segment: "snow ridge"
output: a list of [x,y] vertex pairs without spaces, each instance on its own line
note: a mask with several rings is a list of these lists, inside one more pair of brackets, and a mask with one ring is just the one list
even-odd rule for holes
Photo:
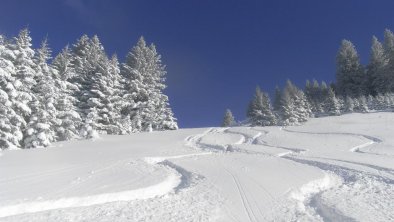
[[163,181],[155,185],[133,190],[119,192],[113,193],[106,193],[95,195],[83,197],[76,197],[64,198],[56,200],[41,201],[25,203],[14,205],[2,207],[0,209],[0,217],[4,217],[26,213],[30,213],[49,210],[57,209],[62,208],[77,207],[88,206],[110,202],[121,201],[127,201],[141,199],[147,199],[156,197],[164,195],[170,192],[181,183],[182,179],[182,175],[176,172],[173,172]]

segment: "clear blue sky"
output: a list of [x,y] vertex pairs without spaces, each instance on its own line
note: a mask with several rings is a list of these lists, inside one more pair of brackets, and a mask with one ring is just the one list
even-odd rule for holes
[[108,54],[116,52],[121,61],[142,34],[148,42],[154,42],[162,56],[168,72],[167,81],[169,87],[166,91],[170,98],[170,102],[181,127],[191,127],[214,126],[220,124],[225,109],[230,107],[237,119],[244,119],[247,104],[253,93],[256,85],[260,85],[264,91],[273,92],[275,85],[283,85],[288,78],[303,86],[306,79],[333,81],[335,76],[335,55],[342,38],[350,39],[356,46],[364,63],[368,61],[371,38],[374,34],[381,40],[385,28],[394,29],[394,0],[371,1],[349,0],[309,0],[289,1],[273,0],[269,1],[257,0],[68,0],[2,0],[0,7],[0,33],[10,36],[16,35],[20,29],[29,26],[32,35],[35,48],[46,35],[55,54],[68,43],[73,43],[84,33],[90,35],[97,34],[103,43]]

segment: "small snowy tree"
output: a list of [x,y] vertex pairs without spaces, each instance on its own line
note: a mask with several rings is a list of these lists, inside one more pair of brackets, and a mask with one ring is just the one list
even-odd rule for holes
[[273,112],[268,94],[265,93],[261,91],[259,87],[257,87],[255,93],[253,100],[250,103],[247,112],[247,116],[249,119],[252,125],[259,126],[271,126],[276,124],[276,118]]
[[295,114],[294,110],[295,108],[294,101],[291,97],[290,93],[288,90],[284,90],[281,96],[280,116],[282,125],[292,125],[297,123],[298,121],[297,117]]
[[367,98],[366,100],[365,96],[360,96],[358,100],[359,103],[358,106],[357,110],[363,113],[365,113],[369,112],[369,109],[367,103]]
[[344,109],[344,111],[350,113],[354,111],[354,103],[353,99],[349,96],[347,96],[345,100]]
[[234,116],[233,116],[232,112],[228,109],[227,109],[224,116],[222,124],[222,127],[226,127],[233,126],[235,122]]
[[331,87],[328,90],[328,94],[327,98],[325,102],[325,106],[327,111],[329,115],[340,115],[340,109],[339,104],[334,92]]

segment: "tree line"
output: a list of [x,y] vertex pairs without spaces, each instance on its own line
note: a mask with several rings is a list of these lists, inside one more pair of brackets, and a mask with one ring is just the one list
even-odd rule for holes
[[176,119],[170,107],[168,97],[162,92],[166,88],[165,79],[166,71],[154,44],[147,45],[143,37],[138,40],[136,45],[129,51],[124,62],[120,63],[116,55],[108,57],[101,42],[97,36],[89,37],[85,34],[71,46],[67,46],[57,55],[52,60],[51,51],[46,38],[38,49],[32,48],[32,40],[28,29],[22,29],[16,37],[10,38],[0,35],[0,148],[31,148],[48,146],[51,142],[82,138],[93,138],[99,134],[127,134],[136,132],[158,130],[170,130],[178,128]]
[[[247,111],[247,120],[249,124],[256,126],[289,125],[298,124],[307,121],[308,118],[332,115],[340,115],[344,113],[357,112],[369,112],[369,110],[393,110],[394,106],[394,34],[390,30],[386,29],[384,33],[384,39],[383,44],[373,35],[369,63],[365,67],[360,63],[360,59],[356,49],[352,42],[348,40],[343,40],[336,56],[336,82],[327,85],[324,81],[320,83],[315,80],[311,81],[307,80],[304,89],[299,89],[289,79],[283,89],[276,87],[274,101],[272,104],[268,93],[262,91],[257,86],[254,96],[248,106]],[[222,125],[229,126],[235,124],[234,118],[230,110],[226,110],[225,116]]]

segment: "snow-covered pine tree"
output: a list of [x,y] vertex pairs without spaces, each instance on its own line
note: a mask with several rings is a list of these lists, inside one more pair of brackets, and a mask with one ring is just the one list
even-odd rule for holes
[[281,98],[281,107],[280,112],[281,121],[283,125],[291,125],[296,123],[303,122],[307,121],[308,117],[313,116],[311,111],[310,106],[303,91],[299,89],[289,80],[287,80],[286,86],[282,93]]
[[376,101],[375,97],[371,96],[373,95],[368,95],[367,100],[367,105],[369,110],[376,110]]
[[363,95],[359,97],[358,100],[358,106],[357,110],[363,113],[365,113],[369,112],[369,109],[367,104],[367,100],[364,95]]
[[68,81],[76,75],[74,68],[72,64],[72,56],[70,48],[67,45],[54,59],[52,63],[54,75],[57,76],[56,81],[56,85],[59,91],[59,96],[55,104],[57,111],[57,115],[56,117],[59,121],[56,127],[56,135],[59,141],[72,139],[79,138],[79,130],[82,124],[82,120],[79,114],[75,105],[77,103],[77,99],[74,97],[78,89],[78,87],[74,84]]
[[366,75],[366,95],[371,95],[375,96],[379,93],[383,93],[388,90],[385,89],[386,85],[385,80],[385,70],[386,61],[385,54],[383,46],[378,40],[375,36],[373,36],[372,41],[372,43],[370,55],[370,59],[369,63],[367,67]]
[[311,111],[313,114],[313,116],[318,116],[320,115],[325,111],[323,110],[324,106],[324,101],[322,89],[320,87],[319,83],[314,79],[312,83],[308,80],[306,84],[305,91],[305,95],[310,106]]
[[116,92],[112,87],[114,79],[119,78],[112,75],[117,74],[111,71],[111,63],[106,54],[102,45],[97,36],[90,39],[86,36],[82,36],[80,40],[73,46],[73,60],[72,64],[75,70],[79,74],[72,78],[74,84],[78,85],[78,90],[76,94],[78,99],[77,106],[80,111],[80,115],[84,122],[80,132],[84,137],[97,133],[90,133],[90,131],[98,131],[99,133],[112,134],[117,134],[121,132],[118,126],[114,121],[117,118],[110,100]]
[[[34,58],[35,52],[32,48],[30,33],[28,29],[24,29],[19,32],[18,36],[14,38],[12,42],[10,42],[9,47],[12,51],[12,60],[11,60],[15,67],[16,72],[15,75],[15,81],[13,85],[16,93],[12,96],[12,105],[15,112],[23,118],[26,123],[30,122],[31,114],[34,109],[39,106],[39,102],[32,90],[36,83],[36,74]],[[26,124],[24,126],[22,130],[24,134],[24,136],[28,135]],[[21,144],[21,147],[25,147],[25,144]],[[20,142],[22,143],[25,141],[24,140]]]
[[394,33],[387,29],[386,29],[384,33],[384,50],[386,62],[383,73],[378,80],[377,87],[380,93],[389,93],[394,92]]
[[36,77],[35,75],[36,84],[32,89],[36,99],[32,108],[32,113],[27,126],[25,134],[24,143],[25,148],[46,147],[52,142],[56,140],[56,128],[58,124],[57,115],[57,111],[54,105],[59,96],[59,91],[55,84],[55,81],[52,68],[48,66],[47,62],[51,57],[51,51],[47,44],[46,38],[42,43],[36,54],[35,61],[36,66],[35,69]]
[[298,121],[297,117],[295,114],[294,110],[295,108],[294,101],[291,96],[289,90],[283,90],[282,94],[281,95],[281,102],[279,114],[280,118],[281,124],[286,126],[287,125],[292,125],[297,123]]
[[[345,99],[343,97],[339,96],[340,97],[336,97],[338,102],[339,108],[340,113],[344,113],[345,111]],[[335,95],[335,92],[334,93]]]
[[336,68],[336,89],[339,94],[343,96],[347,96],[348,95],[352,97],[357,97],[365,93],[364,85],[365,81],[365,76],[363,68],[359,61],[359,57],[356,50],[354,46],[351,42],[347,40],[343,40],[340,48],[337,55],[336,62],[337,63]]
[[89,81],[85,80],[88,79],[88,73],[90,72],[91,66],[88,62],[88,58],[90,53],[90,40],[87,35],[83,35],[72,47],[71,53],[72,57],[71,62],[71,66],[76,75],[71,75],[68,79],[71,84],[76,86],[78,90],[75,90],[74,96],[77,100],[76,105],[78,112],[83,121],[86,119],[88,106],[87,105],[87,100],[89,96],[88,92],[86,90],[90,80]]
[[295,100],[294,104],[296,109],[295,110],[298,115],[298,122],[303,122],[307,121],[308,118],[313,116],[313,114],[311,110],[310,105],[303,91],[297,88],[295,89],[297,89],[294,100]]
[[122,115],[122,110],[124,101],[123,100],[123,95],[125,94],[124,89],[124,80],[120,74],[120,67],[117,55],[115,53],[109,61],[108,72],[110,77],[109,81],[112,91],[108,98],[108,115],[110,119],[110,125],[117,127],[113,127],[113,131],[110,133],[122,134],[126,134],[131,132],[131,124],[130,119],[126,116]]
[[306,97],[308,101],[311,106],[311,110],[313,114],[316,114],[318,109],[316,104],[315,102],[316,94],[315,94],[313,86],[309,80],[306,80],[306,83],[304,91]]
[[15,88],[13,84],[15,81],[16,70],[12,62],[13,58],[13,52],[9,48],[7,43],[5,37],[0,35],[0,149],[12,149],[20,147],[20,142],[23,138],[22,130],[26,124],[24,118],[13,110],[13,99],[18,97],[18,93]]
[[320,115],[324,112],[324,107],[323,92],[322,88],[324,88],[323,81],[320,87],[318,81],[314,79],[313,82],[312,88],[315,96],[313,97],[315,98],[314,100],[316,111],[317,114]]
[[222,124],[221,126],[224,127],[229,127],[234,125],[235,124],[235,120],[233,115],[230,109],[226,109]]
[[334,115],[332,116],[340,115],[340,109],[338,101],[332,88],[328,88],[328,95],[325,101],[325,105],[328,115]]
[[353,111],[356,112],[360,112],[360,103],[358,99],[359,98],[353,98],[353,102],[354,106]]
[[247,116],[249,119],[252,125],[257,126],[269,126],[276,125],[277,121],[272,109],[270,100],[268,94],[261,91],[259,87],[256,87],[256,89],[254,97],[250,103],[247,112]]
[[385,110],[386,108],[385,104],[385,100],[384,95],[379,93],[376,97],[375,95],[375,109],[378,110]]
[[168,98],[162,91],[166,88],[165,81],[165,77],[166,73],[165,68],[161,61],[161,56],[157,53],[156,48],[153,44],[147,46],[143,37],[141,37],[137,43],[128,54],[126,58],[126,62],[123,64],[122,75],[126,77],[126,90],[128,91],[124,97],[132,99],[134,101],[129,103],[122,112],[129,116],[133,125],[133,130],[140,131],[160,130],[177,129],[178,127],[172,111],[169,105]]
[[394,110],[394,94],[392,93],[386,93],[384,96],[384,101],[386,102],[384,102],[386,106],[386,109],[390,110]]
[[346,96],[344,107],[344,111],[348,113],[350,113],[354,111],[354,101],[350,96]]
[[12,61],[10,61],[14,64],[16,71],[16,81],[14,82],[14,86],[19,93],[13,98],[13,107],[15,111],[22,116],[28,121],[31,114],[31,110],[30,103],[36,98],[32,92],[32,88],[36,83],[35,78],[36,74],[34,69],[35,65],[33,60],[35,52],[31,47],[32,45],[31,40],[30,33],[28,29],[24,29],[20,31],[18,36],[14,38],[13,42],[8,45],[12,51]]
[[278,87],[280,86],[276,86],[275,89],[275,95],[273,105],[273,110],[277,112],[281,109],[281,95],[282,93],[280,88]]
[[115,86],[118,78],[116,70],[117,68],[113,66],[118,64],[111,64],[111,63],[106,54],[102,45],[97,36],[94,36],[91,40],[89,49],[91,57],[88,57],[91,68],[89,75],[90,77],[90,84],[85,89],[90,96],[87,100],[88,109],[87,113],[94,112],[96,113],[91,115],[97,115],[96,122],[93,122],[93,129],[99,132],[109,134],[119,134],[120,130],[118,126],[119,116],[111,101],[115,95],[116,91]]

